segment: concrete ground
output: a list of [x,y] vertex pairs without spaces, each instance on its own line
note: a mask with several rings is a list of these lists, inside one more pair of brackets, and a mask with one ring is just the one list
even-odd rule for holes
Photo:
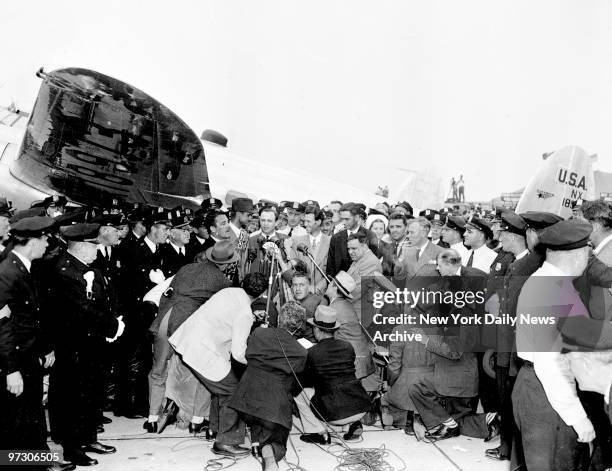
[[[181,470],[219,470],[231,465],[232,471],[249,471],[260,470],[261,466],[250,456],[234,463],[227,459],[221,460],[218,466],[208,460],[219,459],[211,451],[212,442],[206,441],[203,436],[191,437],[187,431],[171,426],[160,435],[148,434],[142,429],[143,419],[132,420],[107,414],[114,422],[105,426],[105,432],[99,435],[100,442],[117,447],[117,453],[110,455],[90,455],[98,460],[100,464],[90,469],[115,471],[122,470],[136,471]],[[388,453],[386,460],[392,467],[384,470],[419,469],[429,471],[455,471],[459,470],[474,471],[504,471],[509,469],[509,461],[499,463],[484,457],[484,449],[499,445],[498,440],[485,444],[482,440],[462,437],[445,440],[434,444],[422,443],[398,430],[385,431],[372,427],[365,427],[362,442],[348,444],[354,449],[365,448],[385,448]],[[328,452],[339,454],[342,450],[340,446],[334,445],[320,448],[300,441],[298,431],[294,428],[288,445],[287,460],[294,464],[299,463],[304,471],[331,471],[341,462]],[[280,470],[289,470],[287,463],[281,462]],[[51,448],[61,450],[57,445],[50,443]],[[383,468],[371,467],[372,471]]]

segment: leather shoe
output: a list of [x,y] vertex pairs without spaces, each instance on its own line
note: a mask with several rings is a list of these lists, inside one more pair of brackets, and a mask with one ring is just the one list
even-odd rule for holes
[[324,435],[317,433],[308,433],[300,435],[300,440],[306,443],[311,443],[315,444],[326,445],[331,444],[331,439],[329,434],[325,433]]
[[499,414],[497,414],[493,420],[489,423],[487,427],[488,429],[488,435],[484,440],[485,443],[490,441],[500,435],[501,423]]
[[404,430],[405,434],[410,435],[408,436],[413,436],[415,435],[414,426],[412,421],[408,422],[405,423]]
[[116,448],[112,446],[106,445],[99,442],[96,442],[91,444],[85,445],[81,448],[84,452],[88,452],[100,454],[111,454],[116,452]]
[[351,441],[358,440],[361,436],[363,433],[363,427],[360,421],[355,421],[357,422],[352,423],[348,430],[346,434],[343,435],[343,439],[346,441]]
[[250,450],[236,445],[223,445],[216,442],[212,446],[212,451],[214,454],[221,455],[238,458],[239,457],[244,457],[250,455]]
[[101,424],[103,425],[112,423],[112,419],[103,415],[100,418],[99,424]]
[[212,431],[209,427],[207,430],[206,428],[206,434],[205,436],[206,440],[215,440],[217,435],[217,432]]
[[56,461],[46,467],[46,471],[71,471],[75,469],[76,465],[70,462],[66,461]]
[[495,460],[501,461],[506,460],[510,460],[510,455],[505,453],[502,453],[501,448],[502,447],[498,447],[494,448],[485,450],[485,456],[488,458]]
[[158,425],[157,421],[151,422],[148,421],[148,420],[144,422],[143,427],[147,432],[148,433],[157,433],[158,429]]
[[104,427],[102,426],[104,425],[98,425],[96,431],[98,433],[104,433],[105,431]]
[[192,422],[189,423],[188,427],[189,433],[195,435],[202,432],[202,431],[207,430],[209,426],[209,422],[205,419],[202,423],[196,424]]
[[93,466],[98,464],[97,460],[92,458],[85,454],[85,452],[81,450],[71,450],[67,451],[64,451],[64,460],[68,461],[77,466]]
[[437,441],[459,436],[460,434],[460,430],[459,426],[450,427],[446,425],[442,424],[442,426],[433,433],[428,433],[424,436],[428,439],[432,440]]
[[161,434],[166,427],[172,423],[176,422],[176,417],[178,413],[179,409],[178,405],[173,401],[169,400],[161,415],[158,422],[158,434]]

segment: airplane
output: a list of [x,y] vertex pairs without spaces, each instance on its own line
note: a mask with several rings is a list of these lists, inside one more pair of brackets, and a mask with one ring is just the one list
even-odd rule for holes
[[[233,198],[240,196],[276,201],[317,199],[323,205],[333,200],[360,201],[371,207],[378,202],[403,199],[397,192],[388,198],[364,190],[348,183],[301,171],[269,165],[233,152],[228,147],[228,139],[216,130],[205,130],[199,139],[188,125],[163,104],[132,85],[95,71],[81,68],[65,68],[46,73],[42,68],[36,73],[42,82],[33,110],[29,114],[11,107],[0,110],[0,196],[5,196],[17,208],[28,208],[31,202],[59,193],[63,194],[74,204],[101,206],[114,199],[171,208],[179,205],[195,208],[206,198],[215,197],[229,205]],[[415,175],[413,171],[400,187],[401,192],[415,189]]]

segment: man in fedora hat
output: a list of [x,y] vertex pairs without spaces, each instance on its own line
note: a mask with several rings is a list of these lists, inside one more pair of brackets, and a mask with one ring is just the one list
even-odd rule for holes
[[[262,294],[266,287],[264,284],[254,284],[239,288],[226,288],[216,293],[184,322],[169,339],[170,344],[213,396],[210,418],[212,431],[217,432],[216,440],[213,446],[213,453],[233,457],[243,457],[249,455],[249,450],[240,446],[245,441],[245,425],[238,415],[238,412],[230,407],[230,401],[238,385],[238,379],[232,367],[231,359],[246,365],[245,353],[249,334],[254,320],[251,308],[251,302]],[[229,250],[220,251],[213,248],[206,252],[208,260],[215,264],[232,262],[238,259],[236,254]]]
[[329,307],[335,309],[340,326],[335,333],[335,338],[349,342],[353,347],[355,351],[355,363],[356,377],[359,379],[365,378],[374,372],[375,368],[368,342],[351,301],[352,297],[351,292],[355,290],[356,286],[355,280],[344,271],[340,271],[332,280],[327,289],[325,294],[329,301]]
[[[309,349],[305,372],[305,385],[314,388],[314,394],[306,388],[303,393],[310,399],[310,408],[304,406],[304,396],[300,396],[300,411],[307,429],[318,420],[323,420],[333,425],[341,426],[351,424],[349,430],[344,436],[345,440],[358,439],[363,430],[360,420],[371,407],[369,396],[355,375],[355,353],[352,345],[348,342],[334,338],[334,334],[340,326],[335,308],[327,306],[318,306],[314,317],[306,320],[312,327],[318,343]],[[318,432],[301,434],[300,440],[309,443],[329,444],[331,438],[325,433]]]
[[[206,262],[188,264],[181,268],[172,280],[166,296],[162,296],[157,315],[149,329],[154,336],[153,347],[153,363],[149,376],[149,417],[142,427],[150,433],[161,433],[167,424],[173,420],[178,409],[174,403],[167,404],[163,411],[162,420],[158,420],[165,396],[168,363],[174,352],[169,344],[168,339],[194,312],[216,293],[225,288],[232,285],[222,271],[228,266],[235,263],[237,259],[230,241],[221,241],[206,251]],[[197,429],[202,422],[199,415],[195,419],[192,429]]]

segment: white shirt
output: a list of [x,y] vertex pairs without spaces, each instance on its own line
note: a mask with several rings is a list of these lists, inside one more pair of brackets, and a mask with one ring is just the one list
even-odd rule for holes
[[170,241],[169,243],[172,248],[174,249],[177,254],[180,254],[185,255],[185,249],[184,247],[180,247],[176,245],[172,242]]
[[525,249],[525,250],[518,254],[515,258],[515,260],[519,260],[523,258],[529,254],[529,250],[527,249]]
[[232,222],[229,223],[230,227],[236,236],[238,238],[240,235],[240,229]]
[[[554,308],[549,312],[542,312],[542,306],[573,305],[568,315],[588,315],[588,311],[583,304],[570,279],[563,271],[547,261],[525,282],[518,300],[516,332],[517,354],[520,358],[533,362],[536,375],[541,383],[550,404],[568,426],[573,426],[588,417],[577,395],[575,380],[568,356],[560,353],[563,346],[562,337],[554,325],[542,326],[531,325],[520,322],[520,314],[539,312],[533,306],[539,306],[541,314],[560,315]],[[556,283],[554,279],[547,283],[541,277],[562,277],[563,283]],[[527,351],[537,345],[539,352]]]
[[288,226],[278,231],[280,233],[284,233],[282,234],[289,235],[289,233],[291,233],[291,237],[298,237],[302,236],[307,235],[307,232],[305,228],[299,225],[292,228]]
[[102,255],[106,257],[108,253],[108,255],[109,259],[111,255],[111,246],[107,246],[100,244],[97,245],[98,250],[102,253]]
[[322,237],[322,232],[318,232],[320,233],[316,236],[309,235],[310,243],[311,247],[318,247],[321,241]]
[[466,265],[469,260],[473,252],[474,255],[471,266],[479,269],[483,271],[488,274],[490,270],[491,265],[497,256],[496,252],[484,244],[476,250],[469,250],[466,262]]
[[462,266],[466,266],[467,263],[471,252],[468,250],[462,242],[460,242],[449,246],[451,247],[450,248],[456,251],[460,254],[462,261]]
[[199,243],[202,245],[206,242],[206,239],[200,238],[200,237],[196,235],[197,236],[195,236]]
[[152,253],[155,253],[157,249],[157,246],[147,237],[149,236],[145,236],[144,239],[145,242],[147,246],[148,246]]
[[231,370],[230,355],[236,360],[243,364],[247,363],[245,355],[248,338],[253,321],[250,298],[242,288],[225,288],[215,294],[183,323],[169,339],[170,343],[178,353],[182,355],[183,361],[203,376],[212,381],[221,381]]
[[31,270],[31,261],[21,254],[13,250],[12,253],[19,258],[19,260],[23,263],[29,273]]
[[595,255],[598,255],[605,246],[606,245],[610,242],[612,241],[612,234],[609,235],[601,241],[593,251],[594,256]]

